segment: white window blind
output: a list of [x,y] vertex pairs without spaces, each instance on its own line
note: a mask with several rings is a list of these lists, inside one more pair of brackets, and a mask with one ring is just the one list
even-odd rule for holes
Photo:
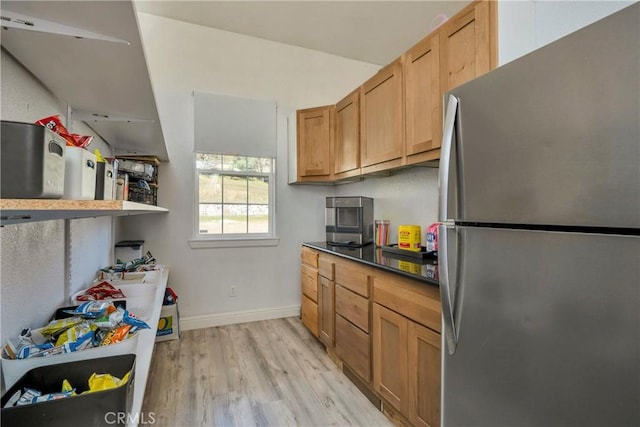
[[275,101],[260,100],[213,94],[194,92],[195,142],[195,151],[223,154],[246,156],[276,158],[276,105]]

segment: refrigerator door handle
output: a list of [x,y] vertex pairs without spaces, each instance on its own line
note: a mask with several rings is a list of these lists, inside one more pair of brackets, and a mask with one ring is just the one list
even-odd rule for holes
[[440,287],[444,332],[444,336],[446,341],[449,354],[452,355],[456,352],[457,341],[455,321],[453,311],[453,302],[451,296],[451,287],[449,278],[447,230],[449,227],[446,225],[438,225],[439,255],[438,265],[439,271],[439,283]]
[[443,222],[449,220],[448,215],[449,174],[451,159],[451,152],[453,141],[454,131],[458,105],[458,100],[454,95],[449,95],[443,132],[443,137],[441,147],[441,157],[439,167],[439,221]]

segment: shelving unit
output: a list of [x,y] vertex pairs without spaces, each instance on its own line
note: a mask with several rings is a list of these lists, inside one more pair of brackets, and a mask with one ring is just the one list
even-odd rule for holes
[[73,200],[51,199],[0,199],[0,226],[49,220],[86,218],[104,216],[121,216],[169,212],[167,208],[120,200]]
[[[157,157],[150,156],[118,156],[119,165],[118,175],[128,174],[128,200],[134,202],[148,204],[157,206],[158,181],[159,167],[160,163]],[[153,169],[153,173],[149,175],[142,172],[135,172],[128,170],[123,166],[127,162],[133,162],[139,165],[150,165]],[[149,188],[148,191],[138,186],[141,181],[145,181]]]

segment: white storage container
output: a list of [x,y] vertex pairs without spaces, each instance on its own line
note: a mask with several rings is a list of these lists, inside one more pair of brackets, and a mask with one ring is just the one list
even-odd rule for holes
[[[112,280],[107,282],[113,286],[121,290],[125,297],[123,298],[108,298],[104,301],[115,300],[121,300],[123,299],[127,301],[127,310],[141,320],[146,321],[150,319],[152,312],[158,286],[153,284],[137,283],[132,284],[125,281]],[[86,294],[87,288],[74,294],[71,298],[71,304],[78,305],[84,302],[77,299],[80,295]]]
[[129,272],[106,272],[99,269],[97,276],[97,281],[122,281],[123,284],[139,282],[144,283],[150,283],[157,284],[161,280],[163,272],[164,266],[159,264],[151,265],[141,268],[149,268],[145,270]]
[[137,347],[138,337],[141,331],[121,342],[101,347],[95,347],[70,353],[54,355],[46,357],[37,357],[26,359],[5,359],[3,356],[1,360],[2,366],[2,372],[6,389],[8,389],[22,377],[25,373],[31,369],[47,365],[54,365],[68,362],[91,359],[110,356],[128,354],[137,352]]
[[94,154],[80,147],[73,147],[67,146],[65,150],[65,172],[64,199],[85,200],[93,200],[95,197],[96,173],[97,162]]
[[143,248],[144,240],[138,240],[136,241],[121,241],[115,244],[115,260],[123,263],[127,263],[133,260],[143,258]]

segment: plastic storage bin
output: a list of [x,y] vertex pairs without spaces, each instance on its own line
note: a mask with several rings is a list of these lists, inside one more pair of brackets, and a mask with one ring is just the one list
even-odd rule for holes
[[135,241],[123,241],[116,243],[115,248],[115,259],[121,262],[126,263],[131,261],[135,259],[139,259],[143,257],[143,248],[144,240],[137,240]]
[[65,172],[64,199],[85,200],[93,200],[95,197],[96,173],[97,164],[95,155],[87,150],[79,147],[73,147],[67,146],[65,152]]
[[[125,296],[124,300],[127,301],[127,310],[138,318],[145,321],[150,319],[152,313],[157,289],[157,285],[141,283],[128,284],[124,284],[120,281],[106,281],[115,287],[121,290]],[[84,302],[77,299],[80,295],[85,293],[86,289],[78,292],[72,296],[71,301],[72,304],[78,305]],[[114,300],[108,298],[104,301]],[[123,298],[115,298],[115,300],[120,300]]]
[[115,179],[114,178],[114,174],[113,165],[107,162],[97,162],[96,174],[95,197],[96,200],[112,200],[114,197],[113,192]]
[[124,425],[118,423],[118,413],[128,414],[132,406],[135,375],[135,364],[136,356],[132,354],[116,356],[78,361],[50,366],[43,366],[30,370],[15,383],[2,398],[1,402],[3,407],[11,396],[17,391],[27,387],[38,390],[45,394],[60,391],[63,379],[67,379],[79,394],[89,388],[87,382],[92,373],[107,373],[122,379],[126,373],[131,371],[128,382],[116,388],[61,399],[15,407],[1,409],[1,419],[3,425],[17,427],[47,426],[52,427],[83,426],[103,426]]
[[[2,368],[2,372],[6,388],[13,386],[25,373],[32,369],[43,366],[63,364],[63,363],[93,359],[104,357],[121,355],[125,354],[136,353],[137,349],[138,338],[141,332],[139,332],[134,335],[118,343],[112,344],[107,346],[90,348],[70,353],[54,355],[46,357],[37,357],[26,359],[9,359],[1,358]],[[4,418],[2,421],[4,426]]]
[[65,176],[65,153],[66,141],[61,137],[45,127],[30,123],[14,122],[2,120],[0,132],[0,171],[3,184],[0,189],[0,197],[7,198],[30,199],[35,198],[53,198],[58,199],[63,196]]

